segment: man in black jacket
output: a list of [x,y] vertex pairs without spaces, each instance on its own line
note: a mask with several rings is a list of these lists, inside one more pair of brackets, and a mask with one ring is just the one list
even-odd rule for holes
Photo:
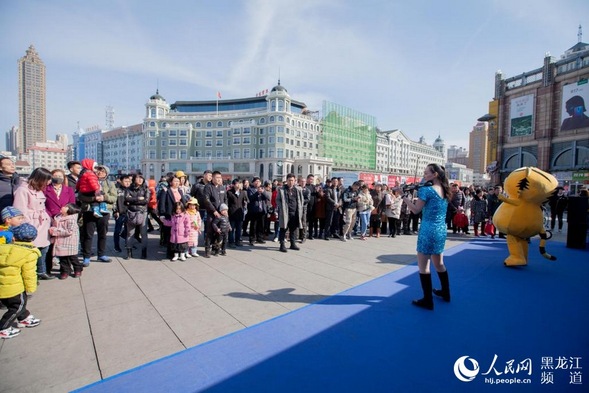
[[307,176],[305,188],[308,190],[309,197],[307,207],[307,215],[306,219],[308,236],[309,241],[314,239],[313,234],[312,228],[311,228],[315,213],[315,202],[317,193],[315,187],[315,179],[313,174],[310,174]]
[[122,252],[120,245],[120,238],[122,237],[126,238],[126,229],[123,235],[123,230],[125,229],[126,215],[127,208],[125,204],[125,191],[131,186],[131,175],[119,175],[119,180],[116,185],[117,189],[117,199],[113,208],[113,216],[115,220],[114,233],[113,232],[114,250],[117,252]]
[[247,206],[248,200],[246,191],[242,190],[242,182],[235,178],[232,182],[232,188],[227,193],[229,219],[231,227],[231,230],[229,234],[229,247],[242,247],[242,242],[241,238],[242,234],[242,227],[244,216],[245,207]]
[[249,238],[250,247],[254,245],[254,241],[261,244],[265,243],[264,238],[264,225],[263,220],[267,210],[267,197],[261,184],[260,178],[254,177],[248,190],[247,189],[248,205],[248,210],[247,215],[250,223]]
[[14,201],[14,192],[20,183],[20,178],[16,171],[15,164],[10,157],[0,157],[0,211],[8,206],[12,206]]
[[220,208],[221,204],[227,205],[227,194],[223,183],[222,174],[218,171],[212,172],[212,181],[205,185],[203,195],[204,193],[203,205],[198,204],[204,207],[207,213],[207,218],[205,222],[205,233],[204,237],[205,241],[205,258],[209,258],[211,249],[211,238],[210,234],[211,230],[211,224],[214,218],[220,217]]

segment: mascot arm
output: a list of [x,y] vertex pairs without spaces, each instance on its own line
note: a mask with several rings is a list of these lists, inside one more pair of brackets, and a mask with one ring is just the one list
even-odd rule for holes
[[521,202],[520,200],[508,198],[500,194],[499,196],[498,194],[498,199],[501,201],[511,205],[518,206],[522,203]]

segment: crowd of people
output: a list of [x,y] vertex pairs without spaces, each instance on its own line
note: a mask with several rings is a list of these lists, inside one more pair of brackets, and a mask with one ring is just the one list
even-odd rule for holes
[[[0,321],[0,336],[7,339],[19,333],[12,325],[16,318],[20,326],[34,327],[41,321],[26,312],[26,294],[34,291],[38,280],[50,280],[56,277],[51,272],[58,259],[59,279],[78,278],[90,263],[96,238],[96,261],[108,263],[107,246],[110,218],[114,218],[113,249],[125,259],[133,258],[133,250],[140,250],[135,257],[147,259],[147,233],[159,229],[161,246],[166,248],[166,257],[172,261],[182,261],[199,256],[198,247],[204,247],[203,257],[227,256],[227,248],[243,247],[246,238],[250,247],[272,241],[278,243],[279,252],[301,249],[298,244],[314,239],[347,241],[418,234],[418,261],[425,297],[414,304],[432,310],[429,259],[433,261],[443,287],[432,292],[449,301],[448,277],[441,256],[447,232],[470,234],[471,226],[475,236],[495,236],[491,218],[501,202],[498,197],[503,191],[500,185],[488,189],[448,184],[444,168],[431,163],[423,173],[429,187],[395,187],[358,180],[346,186],[341,178],[333,177],[318,185],[314,176],[300,177],[288,173],[285,181],[263,181],[259,178],[234,180],[225,186],[221,172],[206,170],[192,186],[183,171],[170,172],[158,181],[145,179],[141,173],[117,175],[116,180],[109,178],[109,168],[90,159],[68,162],[68,174],[61,169],[36,168],[27,179],[20,179],[10,158],[0,158],[0,209],[3,225],[0,230],[0,269],[5,265],[15,269],[8,277],[19,282],[6,291],[6,278],[0,280],[0,300],[9,310]],[[562,214],[566,209],[566,193],[560,188],[550,202],[553,230],[557,220],[562,231]],[[33,267],[20,264],[27,258],[35,261]],[[14,263],[15,256],[25,253],[26,258]]]

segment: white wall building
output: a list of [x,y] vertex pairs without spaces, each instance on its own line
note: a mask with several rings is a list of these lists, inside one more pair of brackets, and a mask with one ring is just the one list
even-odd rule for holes
[[[31,147],[30,146],[28,155],[29,157],[28,161],[32,168],[37,168],[42,167],[49,170],[58,169],[66,169],[67,150],[63,148],[49,147],[44,147],[36,145]],[[42,142],[37,144],[43,144]]]
[[317,156],[320,137],[320,122],[306,107],[304,103],[293,100],[280,83],[266,95],[241,99],[177,102],[171,105],[157,93],[151,97],[146,105],[146,117],[143,124],[144,134],[144,154],[142,162],[142,171],[148,177],[157,179],[166,172],[181,170],[188,174],[192,182],[207,169],[220,171],[225,179],[258,176],[263,179],[284,179],[287,173],[303,176],[311,174],[322,180],[330,172],[332,160]]

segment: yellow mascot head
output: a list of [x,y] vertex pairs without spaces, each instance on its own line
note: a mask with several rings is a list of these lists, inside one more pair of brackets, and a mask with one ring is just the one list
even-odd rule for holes
[[512,198],[523,200],[527,202],[540,205],[547,201],[558,185],[557,179],[552,175],[534,167],[523,167],[512,172],[506,179],[504,185],[505,190],[508,196]]

